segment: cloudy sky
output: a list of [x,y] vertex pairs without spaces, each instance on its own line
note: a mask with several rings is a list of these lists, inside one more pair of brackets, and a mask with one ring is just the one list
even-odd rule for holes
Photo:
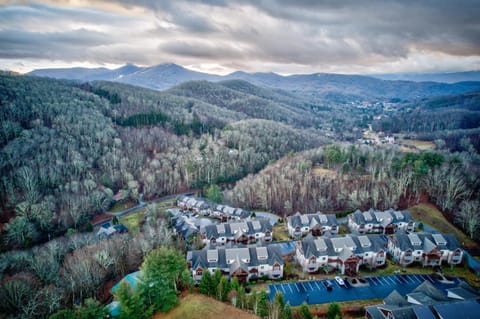
[[163,63],[177,63],[194,70],[223,74],[238,70],[253,72],[275,72],[284,74],[322,72],[353,73],[442,72],[480,70],[480,1],[404,0],[393,1],[279,0],[171,0],[56,0],[36,2],[0,0],[0,68],[24,72],[35,68],[80,66],[93,67],[102,66],[113,68],[129,63],[145,66]]

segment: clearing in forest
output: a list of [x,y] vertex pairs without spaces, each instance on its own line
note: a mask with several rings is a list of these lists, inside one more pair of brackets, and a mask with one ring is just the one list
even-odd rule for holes
[[315,165],[312,169],[312,174],[315,176],[321,176],[334,179],[335,178],[337,177],[337,174],[335,170],[331,169],[327,169],[317,165]]
[[408,149],[412,149],[411,148],[422,151],[427,151],[436,149],[436,144],[430,141],[416,140],[405,140],[403,139],[398,143]]

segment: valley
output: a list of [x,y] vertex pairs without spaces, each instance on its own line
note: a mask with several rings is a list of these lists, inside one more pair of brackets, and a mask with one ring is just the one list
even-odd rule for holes
[[[181,252],[203,246],[198,237],[199,228],[186,237],[172,229],[167,207],[175,204],[175,194],[193,192],[248,211],[271,211],[282,219],[274,228],[281,233],[287,217],[299,212],[305,213],[325,212],[341,218],[358,209],[406,209],[426,202],[438,208],[449,223],[453,222],[467,234],[454,230],[465,249],[476,251],[480,219],[476,219],[480,167],[476,93],[463,93],[476,89],[476,83],[450,85],[452,90],[440,96],[430,84],[402,83],[425,93],[422,99],[405,96],[400,100],[391,100],[402,95],[402,86],[386,100],[383,92],[373,97],[364,90],[371,78],[322,77],[335,83],[335,88],[358,94],[354,99],[329,92],[309,94],[305,90],[318,90],[317,84],[298,90],[279,85],[258,86],[259,80],[247,82],[243,73],[236,79],[188,81],[161,91],[101,80],[85,81],[84,71],[70,70],[67,74],[76,81],[51,79],[35,76],[26,76],[4,73],[0,76],[2,115],[2,144],[0,168],[2,172],[2,254],[0,260],[4,296],[9,299],[13,289],[23,289],[18,301],[32,300],[24,306],[12,303],[2,309],[12,313],[57,303],[57,307],[67,307],[90,295],[104,302],[111,298],[107,288],[123,276],[142,267],[143,259],[159,247],[174,247]],[[311,279],[284,255],[285,277]],[[125,218],[115,214],[138,204],[140,210]],[[168,206],[159,206],[152,201],[165,196]],[[341,236],[353,234],[343,224]],[[116,296],[121,303],[135,295]],[[127,232],[110,224],[125,223]],[[289,235],[274,234],[273,238],[285,240]],[[315,278],[333,278],[319,271]],[[91,222],[101,215],[102,222]],[[180,285],[193,285],[184,280]],[[253,309],[245,304],[241,309]]]

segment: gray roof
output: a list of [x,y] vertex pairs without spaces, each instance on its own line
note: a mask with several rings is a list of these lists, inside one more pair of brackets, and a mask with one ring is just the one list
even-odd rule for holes
[[413,311],[418,319],[437,319],[432,310],[429,306],[415,306],[417,307],[413,307]]
[[357,224],[381,224],[385,226],[391,223],[395,223],[406,222],[414,221],[411,215],[408,211],[396,211],[391,209],[384,211],[378,211],[371,209],[368,211],[363,212],[358,210],[348,216]]
[[[396,234],[389,236],[389,240],[393,240],[400,249],[404,251],[409,250],[407,249],[430,251],[436,247],[441,250],[448,250],[452,251],[461,248],[454,234],[441,234],[443,239],[445,239],[446,243],[440,245],[436,243],[435,239],[431,233],[415,233],[407,234],[399,230]],[[416,242],[418,238],[420,245],[413,245],[412,243]]]
[[183,238],[187,238],[199,232],[198,228],[192,220],[187,216],[180,214],[176,214],[175,216],[171,218],[171,221],[176,232],[182,236]]
[[395,319],[417,319],[414,312],[412,307],[408,307],[404,308],[401,308],[392,310],[392,313]]
[[449,303],[434,305],[433,308],[438,314],[440,318],[445,319],[460,319],[458,318],[467,319],[475,319],[479,317],[480,309],[480,305],[477,301],[471,300],[466,301],[462,301],[453,303]]
[[401,295],[395,290],[394,290],[384,299],[384,303],[389,305],[393,305],[401,307],[409,305],[408,301]]
[[[384,299],[384,304],[377,305],[366,307],[367,314],[370,314],[372,319],[385,319],[380,310],[383,309],[390,311],[395,319],[452,319],[465,318],[470,319],[477,318],[480,310],[480,305],[477,300],[459,301],[447,298],[443,293],[432,285],[429,281],[426,281],[415,289],[413,293],[406,295],[416,298],[414,299],[423,303],[421,305],[410,303],[396,291],[394,291]],[[475,290],[474,288],[465,283],[460,283],[457,288],[464,289],[471,292]]]
[[272,225],[266,220],[256,220],[250,221],[228,223],[214,224],[205,226],[200,232],[205,235],[207,239],[223,237],[228,237],[226,238],[234,237],[236,238],[242,234],[247,236],[256,234],[254,233],[262,232],[264,233],[268,231],[272,233]]
[[449,300],[445,294],[440,290],[434,286],[433,285],[430,281],[426,280],[416,288],[413,292],[414,293],[422,293],[432,299],[438,302],[448,301]]
[[[465,300],[476,299],[480,298],[479,294],[473,291],[473,289],[468,289],[461,286],[457,287],[448,289],[447,290],[448,295],[452,298]],[[454,298],[451,294],[455,295],[455,297]]]
[[[252,267],[264,264],[272,265],[276,263],[283,265],[283,262],[280,247],[276,246],[267,246],[263,247],[251,247],[229,248],[216,248],[218,258],[215,262],[207,257],[215,254],[210,250],[205,250],[207,249],[192,251],[191,254],[192,269],[203,268],[201,269],[210,268],[215,268],[228,269],[232,271],[232,267],[234,267],[233,272],[239,267]],[[235,263],[235,267],[231,265]]]
[[375,319],[385,319],[385,318],[378,308],[378,305],[373,305],[375,306],[369,306],[365,307],[365,311],[370,315],[370,318]]
[[[371,245],[363,248],[358,238],[360,236],[350,235],[345,237],[340,236],[330,237],[315,238],[311,236],[308,236],[299,243],[305,257],[309,258],[313,256],[317,257],[324,256],[340,256],[343,250],[348,250],[357,256],[366,252],[377,252],[381,250],[385,251],[386,250],[385,246],[386,242],[381,235],[368,235],[367,237]],[[348,249],[343,248],[348,247]],[[337,248],[337,251],[334,249]]]
[[312,214],[300,214],[298,211],[297,213],[288,217],[288,224],[294,228],[298,226],[301,227],[306,226],[313,227],[317,224],[321,226],[330,226],[338,225],[335,214],[324,214],[320,213]]
[[226,205],[222,205],[215,203],[203,198],[192,196],[182,196],[177,202],[182,203],[188,206],[203,210],[208,209],[216,210],[228,215],[237,217],[242,218],[246,218],[251,215],[249,212],[240,208],[231,207]]

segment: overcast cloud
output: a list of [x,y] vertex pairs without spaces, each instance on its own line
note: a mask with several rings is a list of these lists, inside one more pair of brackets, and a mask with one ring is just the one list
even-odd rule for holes
[[87,66],[119,66],[127,62],[142,65],[150,65],[171,62],[202,71],[217,73],[225,73],[241,69],[252,72],[304,73],[325,72],[350,73],[437,72],[480,70],[480,1],[385,1],[241,0],[237,1],[217,0],[208,1],[178,0],[173,1],[95,0],[24,2],[0,1],[0,68],[21,71],[42,67]]

